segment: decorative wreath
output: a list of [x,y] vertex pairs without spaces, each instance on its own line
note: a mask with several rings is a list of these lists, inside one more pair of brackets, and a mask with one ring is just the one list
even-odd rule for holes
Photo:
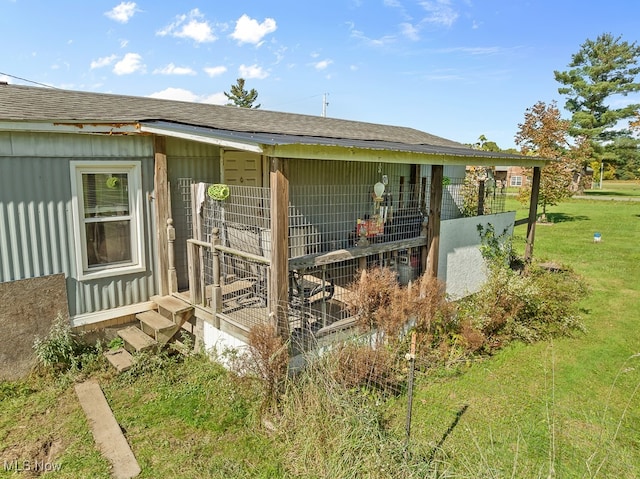
[[207,191],[209,197],[215,200],[224,200],[228,197],[230,192],[228,186],[224,184],[212,184]]
[[111,176],[108,179],[107,177],[106,184],[107,188],[113,189],[118,188],[119,184],[119,180],[117,177]]

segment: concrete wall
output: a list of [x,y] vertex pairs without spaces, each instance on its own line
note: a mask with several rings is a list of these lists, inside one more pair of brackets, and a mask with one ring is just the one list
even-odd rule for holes
[[480,224],[485,228],[492,223],[496,234],[501,234],[506,228],[509,234],[513,234],[513,226],[515,219],[515,212],[508,212],[498,214],[446,220],[441,223],[438,277],[447,283],[447,294],[456,299],[477,292],[486,279],[486,267],[479,249],[480,243],[480,237],[476,226]]

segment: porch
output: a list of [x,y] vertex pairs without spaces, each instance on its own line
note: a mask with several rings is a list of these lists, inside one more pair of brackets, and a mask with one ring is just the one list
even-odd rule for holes
[[[226,199],[213,199],[208,193],[210,185],[181,179],[184,212],[190,237],[186,239],[184,255],[175,248],[175,232],[171,221],[168,227],[171,293],[194,305],[196,317],[220,331],[246,343],[251,327],[270,321],[276,323],[281,334],[291,339],[293,353],[311,349],[353,327],[355,320],[348,311],[349,286],[357,277],[358,271],[376,266],[386,266],[395,270],[400,283],[406,284],[426,271],[429,245],[430,178],[425,177],[412,185],[389,178],[383,190],[374,191],[373,185],[331,186],[290,186],[288,195],[285,240],[279,239],[272,226],[272,188],[229,185]],[[448,220],[468,215],[470,198],[480,199],[481,209],[473,208],[472,213],[504,211],[504,195],[498,190],[471,188],[461,179],[447,179],[441,201],[440,216]],[[274,276],[273,245],[282,247],[284,241],[286,251],[285,294],[276,294]]]

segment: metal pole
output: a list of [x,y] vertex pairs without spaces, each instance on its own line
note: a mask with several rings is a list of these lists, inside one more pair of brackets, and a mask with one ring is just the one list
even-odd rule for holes
[[408,403],[407,407],[406,430],[405,457],[406,458],[408,454],[408,449],[409,445],[412,415],[413,386],[414,379],[415,359],[416,337],[416,333],[412,331],[410,353],[406,356],[410,363],[409,369],[408,386]]
[[599,185],[599,189],[602,190],[603,180],[604,165],[604,161],[602,159],[601,161],[600,174]]

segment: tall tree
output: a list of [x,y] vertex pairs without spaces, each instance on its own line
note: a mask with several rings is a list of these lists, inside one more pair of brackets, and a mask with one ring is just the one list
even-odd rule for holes
[[640,105],[631,104],[618,108],[612,108],[610,100],[615,96],[626,96],[630,93],[640,91],[640,83],[635,82],[640,70],[638,63],[640,56],[640,47],[635,42],[629,43],[609,33],[598,36],[596,40],[587,40],[581,46],[579,51],[573,55],[567,71],[554,71],[555,79],[564,86],[558,89],[558,93],[569,96],[564,106],[572,115],[569,133],[575,137],[586,137],[591,143],[597,160],[602,161],[606,147],[615,154],[613,142],[618,137],[630,137],[629,129],[619,128],[619,121],[633,117]]
[[260,104],[253,106],[254,102],[257,100],[258,92],[253,88],[249,91],[245,90],[245,79],[239,77],[236,84],[231,86],[230,93],[224,92],[224,94],[230,102],[227,106],[235,106],[243,108],[251,108],[256,109],[260,108]]
[[[525,121],[521,124],[515,138],[515,143],[520,146],[523,154],[546,158],[552,160],[541,170],[540,186],[538,198],[538,203],[542,208],[542,219],[546,220],[547,206],[552,206],[569,197],[579,190],[583,169],[582,165],[585,156],[591,153],[586,147],[589,142],[579,141],[574,145],[570,145],[568,141],[568,133],[571,121],[562,119],[555,102],[547,105],[543,102],[539,102],[525,112]],[[528,202],[531,194],[530,185],[521,187],[519,198],[524,204]]]

